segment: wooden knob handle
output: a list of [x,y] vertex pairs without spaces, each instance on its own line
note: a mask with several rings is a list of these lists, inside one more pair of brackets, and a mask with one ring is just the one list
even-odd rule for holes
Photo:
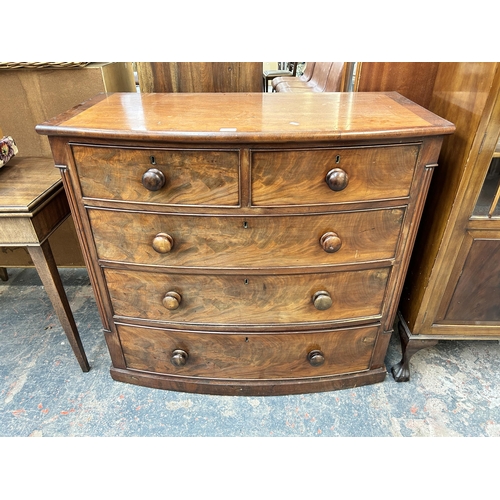
[[320,244],[325,252],[330,253],[334,253],[338,251],[342,246],[342,242],[340,238],[337,233],[333,232],[326,232],[320,239]]
[[175,366],[184,366],[189,358],[189,354],[185,351],[180,349],[177,349],[172,352],[171,361],[171,363]]
[[308,353],[308,359],[309,363],[313,366],[320,366],[324,363],[325,359],[323,352],[319,350],[313,350]]
[[156,191],[160,189],[164,186],[166,181],[165,176],[159,169],[151,168],[144,173],[142,177],[142,183],[145,188],[151,191]]
[[173,247],[174,242],[173,238],[169,235],[165,233],[158,233],[153,240],[152,246],[155,251],[162,254],[170,252]]
[[172,291],[168,291],[165,295],[162,301],[164,307],[170,310],[174,310],[178,308],[180,306],[181,300],[182,300],[181,295],[176,292]]
[[347,173],[343,169],[339,168],[334,168],[327,173],[325,180],[329,188],[334,191],[340,191],[346,188],[348,184],[349,179]]
[[329,309],[332,305],[332,299],[330,295],[327,291],[317,291],[313,296],[312,300],[315,308],[319,310],[324,310]]

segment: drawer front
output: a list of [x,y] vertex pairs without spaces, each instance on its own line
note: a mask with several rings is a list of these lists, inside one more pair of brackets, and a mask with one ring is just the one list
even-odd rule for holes
[[[253,151],[251,168],[252,204],[258,206],[331,204],[388,199],[408,196],[419,149],[418,145],[398,146],[288,151]],[[336,190],[330,187],[326,180],[329,174],[330,183]]]
[[[320,333],[268,334],[232,334],[192,333],[118,325],[118,331],[126,362],[128,368],[150,372],[216,379],[277,379],[313,377],[361,371],[369,368],[371,356],[377,333],[377,327],[354,328]],[[185,364],[174,364],[181,356],[185,359]],[[174,355],[174,351],[183,351],[187,356],[181,353]]]
[[[115,314],[119,316],[195,325],[274,325],[340,321],[353,318],[380,317],[389,268],[382,268],[357,271],[292,275],[224,275],[168,274],[108,269],[104,270]],[[314,296],[318,306],[324,307],[331,301],[331,307],[319,310],[312,301]],[[317,292],[326,292],[330,299],[326,295],[316,296]]]
[[[223,206],[237,206],[239,202],[239,151],[191,150],[165,150],[78,146],[73,145],[72,149],[80,180],[83,196],[93,198],[174,205]],[[147,173],[145,182],[149,189],[143,185],[143,176]],[[162,175],[165,183],[160,187],[162,183]],[[152,172],[151,169],[161,172]]]
[[117,211],[94,209],[88,210],[99,258],[106,260],[166,266],[245,268],[249,267],[312,266],[354,263],[371,260],[389,259],[394,257],[404,210],[399,208],[357,212],[334,213],[329,215],[250,217],[218,216],[194,216]]

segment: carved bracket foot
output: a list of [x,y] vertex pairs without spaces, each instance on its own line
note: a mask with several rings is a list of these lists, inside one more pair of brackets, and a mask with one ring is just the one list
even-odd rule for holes
[[402,354],[402,358],[400,362],[392,367],[391,372],[396,382],[406,382],[410,380],[410,373],[409,362],[412,355],[424,348],[431,347],[437,344],[438,340],[424,340],[418,339],[418,335],[412,335],[407,324],[399,312],[398,311],[399,325],[398,330],[401,342]]

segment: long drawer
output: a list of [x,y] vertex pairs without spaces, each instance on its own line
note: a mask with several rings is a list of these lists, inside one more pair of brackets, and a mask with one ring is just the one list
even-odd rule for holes
[[139,148],[135,149],[73,145],[72,150],[79,176],[83,197],[173,205],[214,206],[237,206],[239,202],[239,150],[188,150]]
[[385,268],[325,273],[269,275],[245,274],[182,274],[121,270],[105,268],[104,272],[112,302],[115,316],[135,318],[187,325],[278,325],[333,322],[366,318],[375,319],[381,317],[385,288],[391,268]]
[[218,379],[278,379],[312,377],[362,371],[368,369],[377,333],[377,327],[365,327],[344,329],[326,332],[269,334],[191,333],[123,325],[117,327],[127,367],[132,369],[163,374]]
[[389,199],[408,196],[420,145],[410,145],[286,151],[252,151],[251,167],[252,205],[259,206],[332,204]]
[[99,258],[105,260],[164,266],[247,268],[253,267],[310,266],[332,265],[394,258],[398,240],[404,208],[337,213],[324,215],[276,216],[197,216],[88,209]]

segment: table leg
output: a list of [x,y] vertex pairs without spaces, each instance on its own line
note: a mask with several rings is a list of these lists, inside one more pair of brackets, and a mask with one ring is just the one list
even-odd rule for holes
[[8,276],[7,269],[2,267],[0,267],[0,279],[3,281],[8,281]]
[[90,368],[74,319],[51,249],[47,239],[44,243],[37,247],[28,247],[29,252],[42,282],[51,301],[57,315],[75,355],[83,372],[88,372]]
[[420,340],[417,335],[413,335],[400,312],[398,312],[399,322],[398,329],[401,343],[402,353],[402,358],[399,363],[392,367],[391,371],[396,382],[406,382],[410,380],[410,364],[409,364],[411,356],[423,348],[431,347],[437,344],[438,340],[431,339]]

